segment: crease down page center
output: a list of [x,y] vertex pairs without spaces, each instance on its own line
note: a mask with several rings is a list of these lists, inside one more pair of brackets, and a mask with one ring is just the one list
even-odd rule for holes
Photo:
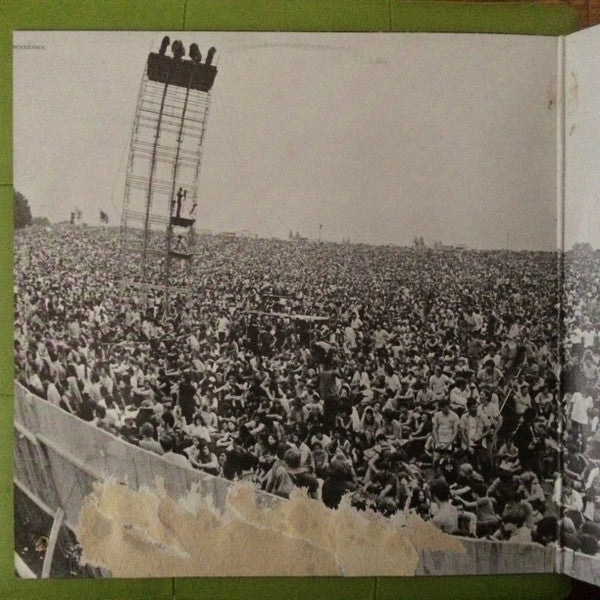
[[[558,251],[557,235],[577,161],[570,158],[567,131],[579,132],[589,90],[588,75],[577,66],[569,76],[575,46],[566,41],[564,74],[558,58],[562,38],[463,34],[156,32],[21,32],[14,33],[15,561],[21,577],[120,577],[336,575],[340,576],[485,574],[552,572],[568,558],[573,574],[597,578],[598,529],[595,505],[600,340],[595,320],[597,281],[584,270],[596,261],[595,240]],[[577,103],[564,92],[578,82]]]

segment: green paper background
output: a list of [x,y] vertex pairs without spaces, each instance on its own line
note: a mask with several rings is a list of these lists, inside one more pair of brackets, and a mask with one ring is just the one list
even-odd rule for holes
[[42,598],[46,600],[57,598],[115,599],[144,598],[212,599],[216,598],[357,599],[438,599],[565,598],[571,585],[568,578],[555,575],[393,578],[243,578],[120,580],[65,580],[21,581],[14,576],[12,487],[12,385],[13,371],[12,348],[12,66],[12,31],[34,29],[69,30],[159,30],[408,31],[506,33],[549,35],[569,34],[577,29],[579,20],[576,10],[560,5],[539,6],[532,3],[505,3],[405,2],[398,0],[32,0],[1,0],[0,5],[0,412],[0,437],[3,449],[0,460],[0,599]]

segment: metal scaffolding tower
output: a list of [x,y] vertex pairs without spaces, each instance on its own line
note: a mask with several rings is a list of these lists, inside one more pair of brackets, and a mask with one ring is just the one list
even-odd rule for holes
[[167,302],[172,289],[185,289],[189,284],[194,254],[196,238],[194,230],[199,202],[198,185],[202,155],[202,148],[209,111],[211,91],[218,69],[212,64],[215,48],[209,49],[204,63],[196,44],[190,45],[189,58],[184,58],[185,50],[180,40],[171,44],[172,56],[166,54],[170,41],[166,36],[158,53],[149,54],[140,87],[132,132],[126,176],[121,222],[120,251],[124,282],[146,290],[164,289]]

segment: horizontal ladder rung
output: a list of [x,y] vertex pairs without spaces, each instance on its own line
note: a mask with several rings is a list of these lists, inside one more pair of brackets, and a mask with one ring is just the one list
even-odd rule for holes
[[[123,213],[124,217],[141,220],[145,221],[147,215],[143,212],[129,210],[125,210]],[[150,223],[159,223],[168,224],[171,217],[161,215],[151,214],[147,216]]]

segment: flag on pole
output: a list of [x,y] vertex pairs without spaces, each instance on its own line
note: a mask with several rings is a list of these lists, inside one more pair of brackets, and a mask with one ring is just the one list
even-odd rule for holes
[[108,223],[109,221],[108,215],[104,211],[100,210],[100,221],[103,223]]

